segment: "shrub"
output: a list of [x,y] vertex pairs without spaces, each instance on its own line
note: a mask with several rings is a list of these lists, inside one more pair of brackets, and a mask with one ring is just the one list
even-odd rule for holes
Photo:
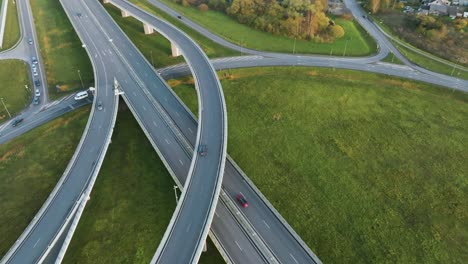
[[209,10],[209,9],[208,5],[207,5],[203,3],[199,5],[198,4],[198,9],[203,12],[205,12]]

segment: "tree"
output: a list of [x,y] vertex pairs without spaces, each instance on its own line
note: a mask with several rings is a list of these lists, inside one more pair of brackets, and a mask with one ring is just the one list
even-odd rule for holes
[[376,13],[379,11],[380,4],[380,0],[370,0],[370,8],[371,12],[375,14]]
[[338,38],[342,38],[344,36],[345,32],[343,28],[339,25],[336,25],[332,26],[332,33],[333,37]]
[[202,5],[201,3],[198,7],[199,10],[203,12],[205,12],[209,10],[209,9],[208,5],[207,5],[203,3]]

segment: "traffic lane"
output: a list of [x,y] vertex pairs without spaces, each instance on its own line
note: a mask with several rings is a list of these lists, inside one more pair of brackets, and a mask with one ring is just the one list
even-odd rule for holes
[[237,263],[241,264],[248,263],[268,263],[258,252],[252,241],[248,237],[244,230],[240,228],[240,224],[236,221],[232,213],[227,208],[223,201],[219,201],[218,205],[217,205],[214,218],[211,227],[211,231],[219,241],[230,241],[230,243],[223,243],[222,245],[233,263]]
[[[307,252],[297,241],[276,216],[243,178],[230,162],[226,162],[225,177],[223,183],[224,190],[235,203],[237,207],[246,217],[259,235],[265,243],[272,251],[279,261],[281,263],[315,263],[314,259]],[[242,207],[235,197],[239,192],[244,196],[248,203],[247,209]],[[289,243],[284,242],[289,241]]]
[[[112,127],[111,119],[103,115],[107,112],[101,111],[97,111],[90,121],[89,132],[84,137],[82,148],[76,151],[80,151],[73,163],[69,165],[71,169],[68,175],[44,213],[34,227],[32,231],[20,246],[19,250],[17,250],[11,260],[14,263],[28,263],[38,259],[62,225],[71,208],[81,193],[91,174],[94,169],[97,159],[103,148],[96,147],[98,142],[104,142]],[[102,87],[98,80],[105,76],[105,69],[100,69],[98,65],[96,72],[98,83],[98,88]],[[110,88],[109,80],[105,80],[103,84],[105,89]],[[27,254],[21,252],[21,248],[27,250]],[[76,188],[76,186],[82,186],[82,188]],[[92,137],[88,134],[92,133]],[[98,98],[100,97],[98,91]]]
[[4,129],[0,129],[0,144],[3,144],[31,130],[35,128],[67,113],[73,110],[89,104],[92,102],[88,99],[84,99],[73,103],[67,102],[63,103],[56,107],[51,108],[33,115],[27,116],[24,117],[24,121],[16,127],[12,127],[10,121]]

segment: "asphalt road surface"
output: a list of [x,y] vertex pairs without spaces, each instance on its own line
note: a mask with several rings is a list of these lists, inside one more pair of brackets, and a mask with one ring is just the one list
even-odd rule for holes
[[81,37],[90,39],[93,44],[87,47],[94,65],[97,91],[96,100],[101,100],[105,108],[101,111],[95,109],[88,122],[87,128],[77,149],[64,174],[47,201],[19,239],[1,261],[3,263],[34,263],[47,254],[47,250],[52,248],[54,239],[57,238],[66,222],[67,218],[72,217],[73,208],[87,185],[91,176],[99,170],[99,166],[104,156],[114,123],[116,97],[113,90],[113,76],[107,75],[107,71],[102,58],[105,54],[97,48],[108,43],[100,43],[93,40],[92,31]]

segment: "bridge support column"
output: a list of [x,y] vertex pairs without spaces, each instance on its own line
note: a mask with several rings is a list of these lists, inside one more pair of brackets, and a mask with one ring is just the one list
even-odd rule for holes
[[123,10],[121,10],[121,13],[122,17],[129,17],[130,15],[127,11]]
[[144,29],[144,33],[146,34],[150,34],[154,33],[154,28],[149,25],[150,24],[143,23]]
[[109,0],[103,0],[104,5],[105,4],[109,3]]
[[175,57],[182,55],[179,48],[178,49],[177,45],[172,42],[171,41],[171,46],[172,56]]

